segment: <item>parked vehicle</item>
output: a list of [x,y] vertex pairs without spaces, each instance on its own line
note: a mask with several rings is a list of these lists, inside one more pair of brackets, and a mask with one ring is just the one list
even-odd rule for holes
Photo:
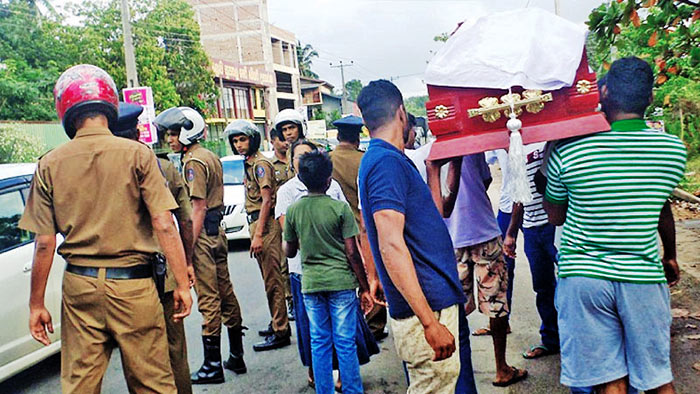
[[223,167],[224,199],[224,215],[221,224],[225,231],[227,240],[246,239],[250,239],[245,206],[244,165],[244,157],[239,155],[224,156],[220,159]]
[[[32,269],[34,245],[34,234],[16,227],[22,215],[29,192],[29,188],[35,169],[35,164],[0,164],[0,268],[0,315],[2,322],[0,332],[0,382],[60,351],[61,342],[60,338],[61,326],[60,322],[62,277],[66,262],[56,254],[49,276],[45,296],[45,304],[52,316],[54,333],[48,335],[52,343],[48,346],[44,346],[32,338],[28,329],[29,315],[30,276]],[[63,241],[59,235],[57,244]]]

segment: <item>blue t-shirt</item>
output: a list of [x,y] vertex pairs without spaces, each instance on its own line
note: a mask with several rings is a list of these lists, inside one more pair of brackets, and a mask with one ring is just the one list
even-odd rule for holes
[[429,189],[409,158],[389,143],[379,139],[372,139],[360,165],[359,176],[359,187],[363,218],[366,224],[368,236],[379,277],[382,283],[389,306],[389,312],[392,318],[399,319],[413,316],[414,312],[392,282],[386,271],[379,250],[376,226],[372,215],[378,211],[388,209],[402,213],[405,217],[404,238],[413,260],[419,283],[432,310],[437,311],[453,305],[466,302],[458,277],[456,261],[449,233],[432,199]]

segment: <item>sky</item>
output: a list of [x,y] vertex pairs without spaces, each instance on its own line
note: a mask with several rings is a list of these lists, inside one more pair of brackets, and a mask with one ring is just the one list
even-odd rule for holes
[[[359,79],[365,84],[372,80],[381,78],[393,80],[405,97],[428,94],[421,77],[431,56],[442,44],[433,40],[433,36],[452,31],[461,20],[494,12],[523,7],[537,7],[555,12],[555,0],[449,0],[268,0],[268,15],[270,23],[294,33],[303,44],[310,44],[319,52],[319,57],[314,59],[312,68],[319,76],[337,87],[342,87],[340,68],[331,68],[330,64],[354,62],[352,66],[345,68],[345,80]],[[584,23],[592,9],[600,5],[605,0],[559,0],[559,14],[576,23]]]

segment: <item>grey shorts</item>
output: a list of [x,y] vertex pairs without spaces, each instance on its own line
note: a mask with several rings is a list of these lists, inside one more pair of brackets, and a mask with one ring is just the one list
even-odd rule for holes
[[666,283],[656,284],[641,284],[618,282],[582,277],[567,277],[559,280],[556,290],[555,303],[557,309],[561,351],[561,384],[571,387],[594,386],[629,376],[629,384],[638,390],[651,390],[673,381],[670,360],[670,330],[671,320],[669,291]]

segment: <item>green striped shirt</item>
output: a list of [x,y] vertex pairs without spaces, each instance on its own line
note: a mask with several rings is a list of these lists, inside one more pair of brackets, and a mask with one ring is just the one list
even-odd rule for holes
[[610,131],[580,138],[562,141],[554,148],[548,162],[546,199],[553,204],[568,204],[560,251],[559,277],[583,276],[615,281],[642,283],[661,283],[666,282],[656,239],[660,211],[668,197],[683,175],[686,159],[686,147],[676,136],[647,129],[644,120],[633,119],[614,122]]

